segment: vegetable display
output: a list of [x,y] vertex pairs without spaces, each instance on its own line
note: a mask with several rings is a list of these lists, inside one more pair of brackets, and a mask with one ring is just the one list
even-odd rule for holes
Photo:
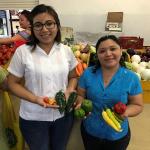
[[95,47],[88,44],[82,43],[77,43],[79,44],[72,45],[71,48],[74,54],[78,61],[78,65],[76,67],[76,74],[80,77],[84,71],[88,66],[90,58],[91,53],[92,54],[95,54],[96,53],[96,49]]
[[126,49],[128,50],[124,52],[127,53],[128,53],[131,59],[130,61],[126,59],[122,60],[125,61],[125,67],[131,70],[136,73],[136,74],[139,78],[141,80],[149,81],[150,79],[150,47],[146,48],[145,50],[141,51],[137,51],[133,49]]
[[6,65],[4,64],[8,63],[9,59],[10,60],[16,49],[17,48],[11,45],[7,45],[3,44],[1,45],[0,46],[0,67],[2,65]]

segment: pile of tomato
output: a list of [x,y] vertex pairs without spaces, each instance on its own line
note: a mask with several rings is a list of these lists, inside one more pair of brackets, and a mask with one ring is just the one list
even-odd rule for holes
[[10,60],[16,49],[17,48],[13,45],[7,45],[3,44],[1,45],[0,46],[0,66],[2,66],[8,63],[9,59]]

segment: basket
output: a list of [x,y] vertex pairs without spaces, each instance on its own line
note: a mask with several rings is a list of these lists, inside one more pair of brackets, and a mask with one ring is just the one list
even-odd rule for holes
[[19,128],[19,120],[17,116],[16,115],[13,104],[12,103],[12,99],[13,101],[12,95],[9,95],[11,94],[5,91],[2,94],[2,121],[4,129],[4,131],[6,135],[6,137],[8,144],[10,150],[23,150],[24,148],[24,143],[25,143]]

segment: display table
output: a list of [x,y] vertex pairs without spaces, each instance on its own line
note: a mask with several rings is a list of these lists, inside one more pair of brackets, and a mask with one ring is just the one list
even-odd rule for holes
[[150,103],[150,81],[141,81],[142,86],[143,90],[143,97],[144,103]]

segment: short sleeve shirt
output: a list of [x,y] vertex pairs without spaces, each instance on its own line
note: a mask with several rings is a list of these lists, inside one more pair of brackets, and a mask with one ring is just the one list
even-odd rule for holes
[[25,40],[29,40],[29,38],[30,34],[23,30],[23,31],[18,32],[18,34],[24,38]]
[[[49,54],[46,54],[44,50],[43,50],[38,46],[36,46],[36,48],[32,53],[31,51],[32,47],[25,45],[20,46],[16,51],[12,59],[8,68],[8,71],[14,75],[18,77],[24,77],[25,79],[25,87],[33,93],[38,96],[45,97],[45,96],[54,98],[56,93],[60,90],[61,90],[65,91],[67,87],[68,83],[68,77],[69,71],[73,70],[77,64],[77,61],[70,48],[69,47],[62,44],[59,44],[55,43],[52,48]],[[64,115],[59,113],[58,109],[46,108],[42,107],[37,104],[32,103],[22,99],[21,101],[20,114],[21,117],[27,120],[51,121],[55,120],[63,116]]]
[[104,107],[105,106],[111,108],[115,105],[114,104],[120,101],[126,104],[127,104],[129,95],[136,95],[142,93],[142,90],[140,81],[137,75],[133,72],[121,66],[111,80],[108,86],[104,87],[101,69],[99,68],[94,74],[93,71],[93,67],[89,67],[83,74],[80,78],[79,83],[79,87],[80,87],[86,90],[87,98],[88,99],[92,100],[94,107],[93,111],[92,111],[91,115],[84,120],[84,125],[87,131],[87,132],[96,137],[97,137],[110,140],[115,140],[119,139],[127,134],[128,130],[128,121],[126,118],[122,125],[123,132],[115,132],[111,127],[107,125],[103,119],[101,114]]

